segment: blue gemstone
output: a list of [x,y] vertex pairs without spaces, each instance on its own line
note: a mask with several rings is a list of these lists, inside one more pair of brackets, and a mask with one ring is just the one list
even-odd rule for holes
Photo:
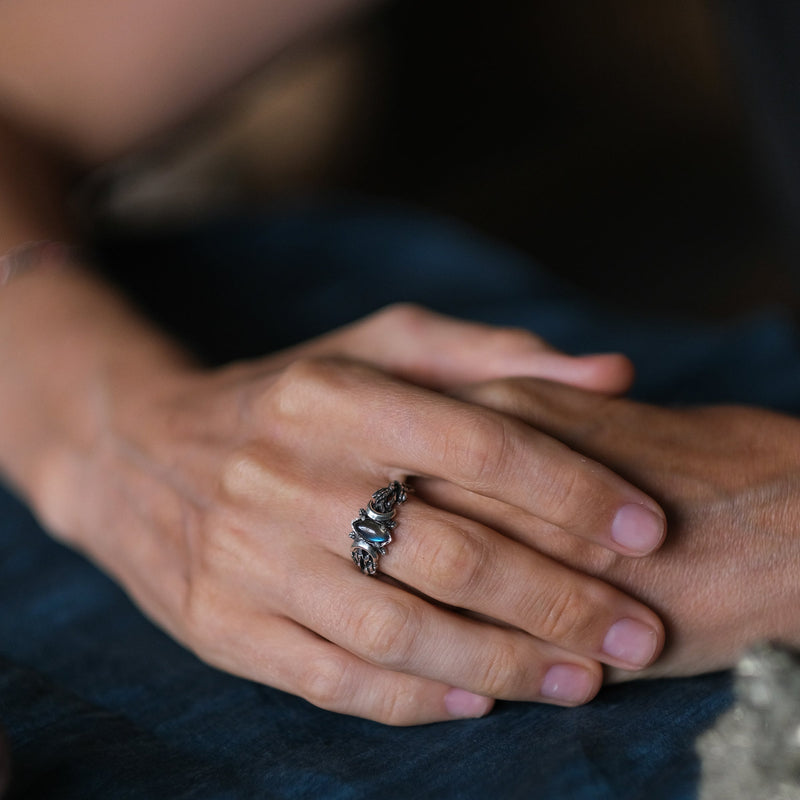
[[353,531],[361,538],[372,544],[381,545],[386,543],[391,539],[388,531],[375,521],[358,519],[353,522]]

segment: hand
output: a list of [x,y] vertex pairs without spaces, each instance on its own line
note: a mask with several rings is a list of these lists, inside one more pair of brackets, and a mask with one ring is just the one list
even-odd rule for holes
[[112,391],[107,425],[95,448],[61,474],[62,501],[43,513],[52,527],[114,574],[148,614],[207,661],[226,670],[300,695],[321,707],[401,725],[485,714],[495,698],[548,701],[570,706],[591,699],[601,683],[600,663],[634,669],[650,664],[661,649],[663,630],[650,610],[599,580],[583,576],[537,552],[523,533],[515,542],[462,515],[444,512],[415,497],[400,509],[395,540],[381,563],[382,580],[367,579],[349,563],[349,524],[374,490],[406,475],[430,476],[505,505],[563,536],[631,557],[657,548],[664,534],[663,512],[647,496],[612,473],[517,420],[452,398],[415,384],[442,385],[480,375],[542,372],[600,388],[624,387],[630,374],[626,360],[611,355],[577,360],[555,353],[529,334],[458,323],[414,309],[400,307],[293,351],[214,372],[186,370],[153,383],[139,380],[123,394]]
[[[438,480],[419,487],[425,499],[458,514],[490,524],[512,539],[532,541],[537,549],[558,561],[603,579],[645,602],[659,613],[667,628],[667,643],[661,659],[635,677],[693,674],[731,666],[743,648],[759,640],[773,639],[800,646],[800,626],[796,612],[800,598],[800,422],[784,415],[743,407],[667,409],[601,396],[538,380],[511,380],[467,388],[459,395],[514,416],[608,466],[658,499],[667,513],[669,536],[660,551],[645,559],[622,559],[609,550],[552,534],[552,527],[500,502],[479,497]],[[611,671],[612,680],[629,679],[633,675]]]

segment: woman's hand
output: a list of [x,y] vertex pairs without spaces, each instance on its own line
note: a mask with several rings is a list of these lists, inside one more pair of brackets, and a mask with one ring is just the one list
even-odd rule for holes
[[393,543],[380,563],[382,581],[362,576],[349,560],[349,524],[374,491],[391,480],[423,475],[503,506],[530,520],[532,534],[545,525],[553,536],[626,557],[644,555],[662,543],[665,519],[655,502],[608,470],[512,417],[444,396],[426,386],[500,374],[544,374],[603,389],[624,388],[631,374],[626,360],[612,355],[575,360],[555,353],[531,335],[458,323],[414,309],[393,309],[291,352],[212,372],[187,368],[126,382],[124,392],[108,387],[104,427],[81,456],[50,460],[59,486],[39,508],[44,520],[65,540],[84,549],[121,582],[148,614],[210,664],[299,695],[322,707],[398,725],[485,714],[495,698],[575,704],[591,699],[601,683],[600,663],[631,670],[647,666],[661,650],[663,631],[654,613],[602,581],[576,573],[539,552],[524,529],[513,540],[497,533],[495,521],[444,511],[416,496],[399,509]]
[[800,623],[796,612],[800,598],[800,421],[768,411],[739,407],[716,407],[671,410],[593,394],[539,380],[498,381],[459,392],[465,398],[511,414],[615,470],[657,498],[667,512],[670,534],[663,548],[648,558],[634,560],[621,558],[609,550],[553,534],[552,527],[511,506],[470,493],[441,480],[419,485],[425,499],[460,515],[492,524],[508,537],[529,542],[553,559],[606,580],[653,607],[667,626],[667,643],[662,657],[649,668],[634,675],[612,670],[611,679],[700,673],[730,666],[746,646],[769,638],[800,647]]

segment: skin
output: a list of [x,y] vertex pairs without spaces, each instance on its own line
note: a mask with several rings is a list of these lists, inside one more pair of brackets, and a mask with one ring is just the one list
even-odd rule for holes
[[[662,624],[649,609],[599,580],[579,574],[484,525],[415,500],[402,509],[401,525],[415,536],[398,536],[383,571],[390,580],[372,581],[355,570],[348,558],[348,523],[376,488],[407,473],[435,477],[511,505],[573,537],[637,556],[611,539],[612,522],[622,506],[650,507],[663,537],[663,513],[647,496],[609,471],[511,418],[449,397],[429,386],[489,377],[495,371],[543,373],[603,389],[622,388],[630,378],[629,364],[616,355],[573,359],[556,353],[530,334],[460,323],[410,307],[397,307],[290,352],[217,370],[202,369],[77,267],[29,272],[0,291],[0,340],[4,346],[0,391],[10,424],[0,426],[0,464],[51,532],[84,552],[119,581],[148,615],[206,661],[223,669],[293,692],[322,707],[395,724],[411,724],[487,713],[493,698],[543,700],[570,705],[588,700],[601,685],[601,664],[638,668],[652,662],[663,644]],[[604,651],[608,632],[619,620],[634,620],[646,629],[646,652],[635,659]],[[19,332],[32,307],[38,309],[39,331]]]
[[668,409],[586,392],[544,381],[524,379],[492,382],[459,390],[459,396],[508,413],[570,445],[576,452],[604,463],[656,497],[668,513],[669,537],[659,553],[633,562],[591,545],[577,544],[554,534],[553,529],[511,508],[436,481],[426,481],[417,488],[428,501],[479,520],[490,521],[509,538],[535,542],[536,548],[557,560],[603,579],[646,602],[659,613],[667,628],[667,646],[658,661],[637,674],[608,670],[608,680],[695,674],[731,666],[745,647],[767,639],[800,646],[800,628],[795,610],[800,599],[800,537],[796,528],[800,515],[798,453],[800,449],[800,423],[795,418],[759,409],[727,406],[686,409]]
[[84,163],[97,163],[130,150],[166,128],[179,123],[288,46],[369,5],[368,0],[123,0],[103,4],[93,0],[75,0],[67,6],[55,0],[4,0],[0,17],[0,50],[4,54],[0,71],[0,111],[43,135],[62,151]]

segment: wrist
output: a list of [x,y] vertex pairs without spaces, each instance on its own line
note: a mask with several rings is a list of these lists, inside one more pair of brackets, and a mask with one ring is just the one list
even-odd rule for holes
[[71,491],[85,466],[100,450],[120,405],[134,403],[139,395],[194,367],[188,354],[136,315],[115,292],[102,284],[73,259],[66,259],[58,269],[36,269],[20,275],[0,289],[0,405],[5,410],[0,422],[0,472],[27,501],[50,529],[66,536],[75,515]]
[[[139,512],[152,507],[156,499],[171,494],[169,477],[180,459],[187,454],[177,445],[182,441],[181,428],[187,423],[183,415],[191,416],[182,398],[190,398],[201,374],[196,368],[183,362],[149,364],[121,362],[113,368],[97,374],[88,396],[94,412],[91,424],[83,427],[83,435],[63,435],[54,437],[43,450],[32,472],[32,505],[47,529],[65,542],[97,556],[110,543],[97,540],[107,538],[109,532],[97,515],[113,507],[131,507]],[[124,551],[124,543],[120,540],[111,548],[120,553]],[[160,484],[160,491],[153,491],[153,482]]]

